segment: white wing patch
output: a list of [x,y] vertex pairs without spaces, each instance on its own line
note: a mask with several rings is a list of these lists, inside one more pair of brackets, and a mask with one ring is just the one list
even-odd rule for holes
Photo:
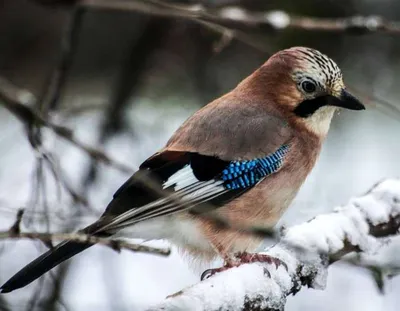
[[188,165],[183,168],[174,174],[163,184],[163,188],[165,189],[173,186],[176,194],[180,194],[182,195],[180,199],[185,201],[194,203],[200,201],[199,203],[204,199],[206,199],[210,197],[225,191],[226,190],[223,186],[223,181],[214,179],[207,181],[200,181],[196,178],[190,165]]
[[163,185],[164,190],[165,189],[174,186],[174,190],[177,191],[183,188],[191,185],[199,181],[198,180],[195,176],[194,177],[193,171],[190,166],[191,165],[186,165],[186,166],[178,171],[172,175],[170,177]]
[[172,175],[163,185],[163,189],[168,189],[172,187],[174,191],[167,197],[155,201],[140,207],[134,208],[116,217],[108,224],[101,229],[108,230],[119,229],[147,219],[183,211],[210,200],[228,191],[223,185],[224,181],[220,180],[199,181],[194,174],[189,164]]

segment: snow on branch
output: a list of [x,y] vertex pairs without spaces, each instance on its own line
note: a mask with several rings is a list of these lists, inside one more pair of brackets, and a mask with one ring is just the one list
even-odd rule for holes
[[269,311],[284,310],[285,303],[288,295],[295,294],[304,286],[320,289],[325,287],[328,265],[353,251],[372,253],[377,251],[384,243],[384,238],[398,233],[400,225],[400,180],[390,179],[377,184],[367,193],[363,196],[351,199],[347,205],[337,208],[332,213],[318,216],[310,221],[285,230],[281,239],[275,246],[265,250],[265,254],[278,258],[287,265],[278,266],[262,263],[245,264],[219,273],[208,279],[183,290],[170,296],[162,303],[149,310],[202,310],[206,311],[219,310],[255,310]]

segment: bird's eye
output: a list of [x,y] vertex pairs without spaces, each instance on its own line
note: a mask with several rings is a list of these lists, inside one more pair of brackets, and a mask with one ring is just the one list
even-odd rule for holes
[[315,83],[312,82],[308,80],[301,82],[301,88],[307,93],[311,93],[315,92],[316,88],[316,87]]

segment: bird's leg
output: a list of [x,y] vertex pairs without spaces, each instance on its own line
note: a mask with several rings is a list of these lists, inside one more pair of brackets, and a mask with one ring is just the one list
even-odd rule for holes
[[201,276],[201,280],[207,279],[208,278],[215,274],[223,271],[235,266],[237,264],[237,260],[235,256],[230,253],[226,251],[222,245],[216,242],[210,242],[211,247],[212,247],[217,254],[224,260],[223,266],[219,268],[209,269],[205,270],[202,274]]
[[229,269],[233,267],[237,267],[243,264],[258,262],[263,263],[275,264],[276,268],[283,266],[287,271],[287,267],[286,263],[275,257],[270,256],[266,254],[251,253],[243,252],[238,252],[233,257],[226,254],[224,254],[224,266],[219,268],[205,270],[201,276],[201,280],[209,278],[217,273],[222,272]]

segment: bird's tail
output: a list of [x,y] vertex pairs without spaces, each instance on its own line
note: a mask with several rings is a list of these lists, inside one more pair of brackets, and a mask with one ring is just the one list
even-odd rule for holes
[[23,287],[27,285],[35,280],[59,264],[77,254],[92,246],[91,244],[84,244],[71,241],[64,241],[58,245],[54,248],[46,252],[23,268],[10,279],[3,285],[1,286],[0,291],[2,293],[7,293],[19,288]]

